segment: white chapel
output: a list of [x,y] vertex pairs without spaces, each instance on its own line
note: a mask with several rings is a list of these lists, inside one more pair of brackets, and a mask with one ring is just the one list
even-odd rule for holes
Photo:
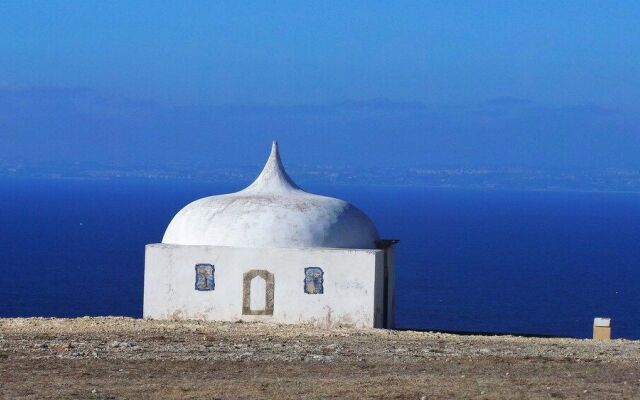
[[274,142],[266,165],[253,183],[239,192],[207,197],[192,202],[177,213],[168,226],[161,243],[146,245],[144,281],[144,317],[156,319],[195,319],[229,321],[260,321],[280,323],[309,323],[324,326],[345,325],[361,327],[394,328],[394,283],[393,240],[381,240],[374,224],[361,210],[342,200],[308,193],[299,188],[286,173],[279,155],[278,144]]

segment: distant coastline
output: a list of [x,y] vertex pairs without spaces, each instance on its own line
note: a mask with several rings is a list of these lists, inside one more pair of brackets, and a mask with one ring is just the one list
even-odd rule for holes
[[[290,170],[292,175],[303,184],[337,185],[356,185],[386,187],[408,187],[442,189],[536,191],[553,192],[591,192],[640,193],[640,170],[612,168],[566,171],[551,171],[518,167],[508,168],[374,168],[357,169],[346,167],[308,166],[293,166]],[[174,165],[125,167],[121,166],[81,163],[54,166],[18,164],[7,163],[0,160],[0,178],[51,179],[106,181],[117,179],[142,179],[149,180],[206,182],[232,184],[244,184],[254,179],[260,166],[245,166],[225,167]]]

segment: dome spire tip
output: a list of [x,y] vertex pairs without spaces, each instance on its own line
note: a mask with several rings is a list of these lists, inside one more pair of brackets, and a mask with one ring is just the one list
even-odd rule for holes
[[275,192],[285,190],[301,190],[291,179],[286,172],[282,163],[279,152],[278,142],[273,139],[272,144],[271,152],[265,165],[261,173],[251,185],[246,189],[265,192]]

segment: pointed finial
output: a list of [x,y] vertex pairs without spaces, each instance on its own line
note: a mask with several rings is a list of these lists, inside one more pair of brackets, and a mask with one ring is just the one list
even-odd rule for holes
[[273,158],[280,159],[278,143],[276,140],[273,140],[272,143],[271,153],[270,154],[269,159]]
[[267,161],[261,173],[256,179],[246,190],[251,190],[257,192],[278,192],[290,190],[300,190],[300,188],[293,182],[284,169],[280,156],[278,144],[276,140],[273,140],[272,145],[271,152]]

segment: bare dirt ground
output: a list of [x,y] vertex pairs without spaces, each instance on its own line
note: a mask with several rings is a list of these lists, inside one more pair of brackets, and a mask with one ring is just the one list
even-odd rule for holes
[[586,340],[451,335],[447,334],[340,328],[331,330],[305,326],[288,326],[251,323],[210,323],[191,321],[147,321],[124,318],[82,318],[78,319],[0,319],[0,398],[108,399],[137,398],[159,399],[358,398],[432,399],[437,398],[640,398],[640,342],[620,340],[605,343]]

